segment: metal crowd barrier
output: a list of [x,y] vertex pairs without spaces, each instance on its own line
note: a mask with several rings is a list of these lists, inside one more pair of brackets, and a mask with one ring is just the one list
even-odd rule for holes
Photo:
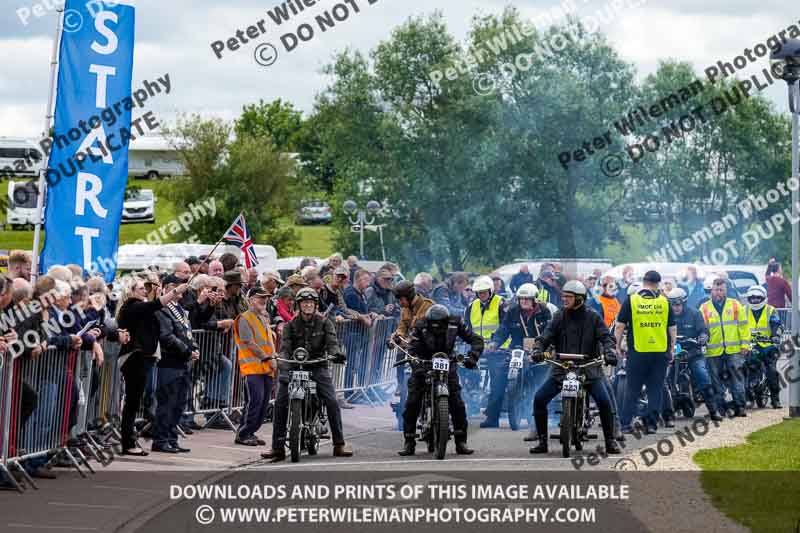
[[[103,340],[104,363],[100,366],[89,351],[47,349],[38,358],[20,357],[14,359],[11,353],[0,354],[0,477],[6,478],[18,490],[23,490],[13,475],[14,470],[20,472],[31,487],[37,487],[24,468],[26,462],[37,460],[37,464],[58,461],[74,467],[86,478],[81,466],[94,473],[87,456],[106,466],[109,462],[106,452],[122,440],[118,428],[124,402],[124,379],[120,372],[118,344]],[[370,328],[358,321],[336,322],[337,334],[348,356],[347,365],[334,365],[334,382],[337,392],[346,393],[351,401],[362,399],[371,405],[384,403],[396,382],[394,365],[396,354],[386,346],[398,323],[397,318],[375,320]],[[232,430],[236,429],[230,415],[244,408],[244,380],[240,375],[232,332],[193,331],[201,354],[192,369],[192,394],[187,400],[186,415],[205,414],[208,424],[221,419]]]
[[[50,348],[37,357],[19,357],[10,362],[7,356],[4,377],[3,428],[3,457],[6,473],[13,470],[18,471],[30,486],[36,487],[24,466],[35,461],[37,465],[60,460],[66,466],[74,466],[81,475],[85,477],[80,464],[93,471],[80,446],[74,439],[81,430],[86,418],[79,421],[80,411],[77,404],[82,391],[80,353],[74,350],[58,350]],[[12,474],[8,480],[20,491],[21,487]]]
[[347,356],[347,364],[334,370],[334,384],[338,392],[346,392],[350,401],[364,400],[371,405],[383,403],[388,399],[386,389],[396,383],[396,374],[392,366],[395,361],[395,349],[390,350],[386,344],[400,321],[395,318],[376,319],[369,329],[362,322],[350,320],[336,323],[337,336],[342,344]]

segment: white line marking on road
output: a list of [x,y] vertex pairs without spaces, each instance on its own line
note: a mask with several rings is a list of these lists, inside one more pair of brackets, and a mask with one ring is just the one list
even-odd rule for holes
[[245,470],[289,468],[307,466],[332,466],[341,467],[358,466],[400,464],[411,466],[426,463],[430,463],[445,464],[455,462],[501,462],[505,461],[526,462],[557,461],[563,461],[563,458],[483,458],[461,459],[448,457],[445,462],[435,459],[409,460],[370,461],[354,462],[341,461],[337,462],[319,462],[291,464],[277,465],[264,465],[241,469],[237,468],[232,470]]
[[64,507],[79,507],[84,508],[107,509],[112,509],[125,510],[130,508],[123,506],[105,505],[100,505],[77,503],[55,502],[48,502],[48,505]]
[[153,490],[147,489],[141,489],[125,487],[121,487],[104,485],[91,485],[91,488],[97,489],[108,490],[115,490],[122,491],[135,492],[155,494],[164,494],[160,491]]
[[41,530],[42,529],[64,530],[75,531],[98,531],[98,529],[96,528],[73,526],[55,526],[27,524],[9,523],[6,527],[13,528],[20,528]]
[[251,447],[250,446],[246,447],[236,447],[216,445],[208,445],[207,448],[213,448],[231,450],[235,451],[249,454],[253,454],[253,452],[257,452],[259,448],[264,448],[255,446]]

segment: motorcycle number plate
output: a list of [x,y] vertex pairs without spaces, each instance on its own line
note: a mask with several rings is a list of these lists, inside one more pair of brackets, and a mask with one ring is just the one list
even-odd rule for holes
[[308,371],[293,371],[292,374],[292,379],[299,380],[307,381],[310,380],[310,372]]
[[564,380],[562,387],[562,397],[577,397],[578,392],[579,388],[579,382],[575,380]]
[[435,358],[432,360],[433,370],[438,371],[449,371],[450,360],[442,358]]
[[522,369],[523,363],[522,352],[518,353],[513,353],[510,362],[510,369]]

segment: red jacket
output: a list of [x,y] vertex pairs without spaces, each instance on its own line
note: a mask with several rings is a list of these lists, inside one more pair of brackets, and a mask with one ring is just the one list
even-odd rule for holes
[[788,282],[778,275],[772,275],[767,278],[766,286],[767,285],[768,304],[776,308],[786,308],[786,301],[791,302],[792,296],[791,288]]
[[277,310],[280,317],[287,323],[291,321],[297,314],[285,303],[285,300],[278,300],[277,305]]

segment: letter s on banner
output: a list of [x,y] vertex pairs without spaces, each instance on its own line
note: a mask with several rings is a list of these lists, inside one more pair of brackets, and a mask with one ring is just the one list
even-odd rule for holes
[[[72,176],[65,172],[76,167],[70,164],[88,136],[92,137],[88,146],[100,153],[99,139],[104,139],[113,134],[120,138],[119,129],[131,130],[131,110],[125,110],[115,125],[116,130],[101,122],[98,126],[103,131],[86,134],[78,127],[107,107],[130,97],[135,29],[135,0],[122,0],[101,3],[102,11],[94,12],[84,0],[66,0],[65,12],[78,11],[84,22],[80,28],[62,34],[59,55],[59,68],[54,129],[56,136],[65,134],[74,128],[82,132],[80,142],[70,143],[65,146],[54,145],[48,163],[48,169],[61,169],[63,179],[48,185],[45,212],[45,241],[40,264],[42,273],[55,264],[77,263],[88,270],[100,258],[115,258],[128,170],[128,143],[106,158],[87,158],[82,165],[82,176],[92,176],[91,188],[73,172]],[[103,274],[109,283],[115,276],[116,258],[113,262]]]

